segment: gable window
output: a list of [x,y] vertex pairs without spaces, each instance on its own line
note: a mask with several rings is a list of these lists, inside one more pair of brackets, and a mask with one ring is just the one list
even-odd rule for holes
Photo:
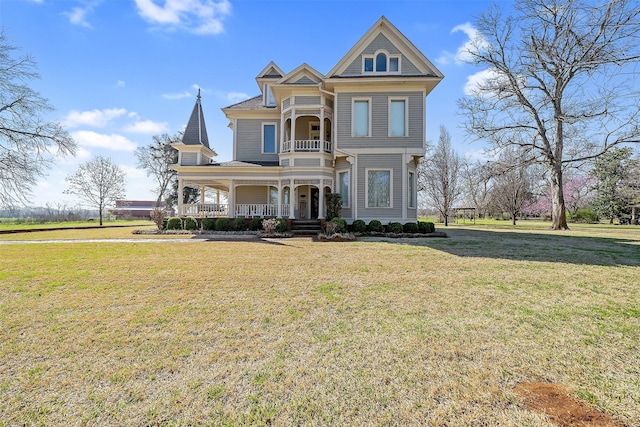
[[372,208],[388,208],[392,207],[391,202],[391,170],[367,170],[366,176],[367,176],[366,188],[367,196],[367,207]]
[[415,208],[416,206],[415,201],[416,197],[415,186],[415,173],[413,172],[408,172],[408,207],[411,208]]
[[389,104],[389,136],[396,137],[400,137],[407,136],[407,114],[406,109],[407,103],[406,99],[390,99]]
[[383,72],[387,71],[387,56],[383,53],[379,53],[376,57],[376,72]]
[[266,106],[275,107],[276,103],[275,104],[275,99],[270,85],[266,84],[265,83],[264,96],[264,105]]
[[349,207],[349,171],[338,172],[338,192],[341,196],[342,204],[343,207]]
[[363,55],[363,63],[362,67],[363,73],[400,73],[401,59],[400,55],[390,55],[385,51],[379,51],[374,54],[368,55]]
[[262,126],[263,150],[262,152],[266,154],[276,154],[276,124],[264,123]]
[[352,133],[354,137],[363,137],[370,136],[370,112],[369,99],[354,99],[353,103],[352,128]]

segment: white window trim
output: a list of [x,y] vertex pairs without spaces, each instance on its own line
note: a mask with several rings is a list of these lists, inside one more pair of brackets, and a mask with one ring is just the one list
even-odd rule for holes
[[[263,122],[261,125],[261,150],[262,154],[278,154],[278,126],[277,122]],[[274,152],[266,152],[265,149],[265,139],[264,141],[265,132],[264,128],[269,125],[274,125]]]
[[[273,93],[271,87],[272,86],[267,83],[264,84],[263,95],[263,102],[264,106],[269,107],[276,107],[277,104],[275,100],[275,97],[273,97]],[[271,104],[269,101],[269,92],[271,92],[274,102]]]
[[[408,118],[409,108],[408,109],[409,102],[408,97],[388,97],[388,137],[393,138],[407,138],[409,135],[409,122]],[[404,101],[405,110],[404,113],[404,122],[405,120],[404,128],[405,134],[400,136],[391,136],[391,107],[392,101]]]
[[[344,208],[350,208],[351,204],[350,203],[352,198],[351,183],[351,176],[350,169],[340,169],[336,171],[337,191],[338,194],[341,194],[341,188],[342,182],[340,179],[340,175],[343,173],[347,173],[348,181],[349,185],[348,190],[348,194],[349,198],[348,201],[349,203],[343,205]],[[344,199],[343,202],[344,204]]]
[[[407,174],[407,202],[408,208],[415,209],[416,207],[417,192],[416,189],[417,184],[416,179],[416,172],[410,170]],[[411,188],[411,182],[413,182],[413,193],[408,193]],[[413,179],[411,178],[413,174]],[[413,201],[413,204],[410,203]]]
[[[365,192],[366,208],[375,209],[393,209],[393,169],[387,168],[365,168]],[[389,180],[389,206],[385,207],[386,206],[369,206],[369,196],[368,198],[369,190],[369,184],[368,175],[369,171],[388,171],[390,179]]]
[[[396,54],[390,55],[387,50],[382,49],[378,49],[375,53],[362,55],[362,66],[361,70],[363,74],[377,74],[381,75],[388,74],[392,75],[401,74],[402,70],[402,55]],[[384,71],[376,71],[376,58],[379,53],[385,54],[387,59],[386,70]],[[373,59],[373,71],[365,71],[365,59]],[[398,59],[398,71],[390,71],[390,59]]]
[[[367,138],[371,137],[372,133],[372,97],[352,97],[351,120],[351,136],[354,138]],[[368,126],[367,135],[365,136],[358,135],[357,137],[355,134],[355,102],[366,101],[368,102]]]

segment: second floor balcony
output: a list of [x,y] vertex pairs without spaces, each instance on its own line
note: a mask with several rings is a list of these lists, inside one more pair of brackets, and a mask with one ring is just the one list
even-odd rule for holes
[[333,153],[333,144],[331,141],[312,139],[307,139],[305,140],[290,140],[282,142],[280,153]]

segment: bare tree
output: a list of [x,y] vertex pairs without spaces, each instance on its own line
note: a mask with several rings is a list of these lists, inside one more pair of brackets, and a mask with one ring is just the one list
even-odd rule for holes
[[464,196],[468,204],[476,208],[477,212],[480,217],[484,217],[486,211],[492,183],[491,178],[491,170],[487,165],[478,161],[474,162],[466,158],[462,164],[460,170],[460,178]]
[[636,0],[518,0],[513,15],[507,15],[497,5],[479,17],[476,24],[481,36],[476,38],[468,52],[472,63],[486,67],[484,81],[478,83],[471,96],[460,100],[460,107],[467,116],[466,129],[478,138],[490,141],[496,147],[517,146],[525,148],[530,155],[525,161],[537,161],[547,168],[552,191],[552,229],[567,229],[563,184],[563,172],[567,166],[596,158],[619,144],[640,141],[640,97],[633,79],[637,77],[632,68],[640,59],[640,10]]
[[428,152],[426,157],[421,160],[417,168],[418,184],[418,191],[423,191],[428,201],[436,208],[443,219],[445,226],[448,226],[448,219],[449,213],[461,192],[461,187],[459,181],[459,176],[461,161],[460,157],[451,146],[451,137],[445,127],[441,125],[439,141],[432,151]]
[[99,223],[103,226],[103,212],[107,204],[113,203],[117,199],[124,198],[126,193],[125,184],[125,173],[121,167],[115,164],[108,158],[99,156],[94,159],[81,164],[75,172],[65,179],[69,184],[69,188],[63,193],[75,195],[92,206],[98,209],[99,213]]
[[137,148],[135,154],[138,161],[138,166],[146,170],[147,176],[153,176],[158,184],[156,206],[159,207],[165,196],[171,189],[171,183],[176,180],[177,172],[169,167],[177,162],[177,150],[170,145],[181,140],[183,136],[179,133],[173,136],[165,134],[153,136],[153,142],[146,146]]
[[17,203],[25,204],[38,178],[43,176],[57,154],[63,155],[75,154],[76,144],[59,123],[45,120],[42,116],[54,109],[47,100],[27,85],[29,81],[39,77],[35,69],[35,61],[28,55],[17,57],[13,56],[17,49],[8,43],[4,34],[0,31],[0,205],[8,206]]
[[535,180],[529,165],[523,162],[523,155],[512,148],[502,152],[497,162],[490,162],[491,173],[493,182],[490,197],[493,204],[503,212],[507,212],[510,216],[514,226],[526,202],[532,199],[532,187]]

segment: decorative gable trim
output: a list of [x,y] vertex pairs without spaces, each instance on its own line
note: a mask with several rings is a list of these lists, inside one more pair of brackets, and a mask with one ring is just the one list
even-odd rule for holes
[[312,67],[305,63],[304,63],[299,66],[287,74],[277,81],[276,85],[299,84],[307,84],[316,85],[321,83],[324,79],[324,75],[323,75]]

